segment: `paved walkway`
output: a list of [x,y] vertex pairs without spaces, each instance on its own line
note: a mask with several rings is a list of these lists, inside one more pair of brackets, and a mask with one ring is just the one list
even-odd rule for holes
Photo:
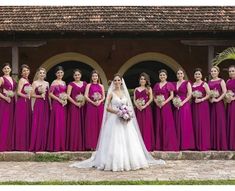
[[166,165],[153,166],[148,169],[144,170],[133,171],[125,172],[119,172],[101,171],[94,169],[82,169],[72,168],[68,166],[73,163],[72,161],[68,162],[0,162],[0,182],[7,181],[98,181],[129,180],[212,180],[210,179],[218,180],[222,180],[235,179],[235,160],[177,160],[175,161],[166,161]]

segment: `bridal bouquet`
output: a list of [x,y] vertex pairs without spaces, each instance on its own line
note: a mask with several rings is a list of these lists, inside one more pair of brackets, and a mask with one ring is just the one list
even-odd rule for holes
[[201,92],[197,90],[196,90],[192,92],[192,96],[195,98],[201,98],[202,96],[202,92]]
[[145,100],[142,98],[140,98],[136,100],[137,105],[142,106],[146,105],[145,104]]
[[3,94],[4,92],[6,96],[12,98],[10,97],[14,97],[15,93],[11,90],[8,90],[4,89],[3,92]]
[[24,89],[25,92],[29,97],[30,100],[30,95],[33,89],[31,85],[27,85],[29,86],[25,86]]
[[95,92],[92,96],[92,98],[95,99],[93,100],[97,102],[102,99],[100,98],[102,97],[100,93],[99,92]]
[[47,90],[45,86],[41,85],[38,87],[38,91],[42,96],[45,101],[45,95]]
[[233,91],[230,90],[229,89],[225,95],[225,100],[229,103],[231,100],[235,95]]
[[61,93],[60,92],[59,97],[62,101],[63,102],[62,104],[64,107],[67,103],[68,95],[65,93]]
[[179,96],[177,96],[173,98],[173,104],[176,108],[180,109],[179,108],[182,101]]
[[215,89],[210,91],[210,97],[212,98],[216,98],[220,96],[218,95],[220,95],[218,90]]
[[118,112],[117,114],[120,119],[126,122],[130,121],[131,119],[132,117],[133,119],[133,113],[129,106],[125,104],[123,104],[118,107]]
[[85,101],[85,99],[84,95],[80,94],[79,94],[75,97],[76,101],[76,102],[81,103],[79,104],[84,105]]
[[156,98],[156,100],[158,104],[162,104],[165,100],[165,99],[164,95],[157,95]]

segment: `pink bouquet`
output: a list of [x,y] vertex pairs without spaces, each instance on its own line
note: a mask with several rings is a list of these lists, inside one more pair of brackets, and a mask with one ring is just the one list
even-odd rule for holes
[[120,119],[126,122],[130,121],[131,119],[132,117],[133,119],[133,113],[129,106],[125,104],[123,104],[118,107],[118,112],[117,114]]

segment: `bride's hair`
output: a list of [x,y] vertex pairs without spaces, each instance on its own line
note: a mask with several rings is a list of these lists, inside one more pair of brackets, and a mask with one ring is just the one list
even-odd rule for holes
[[116,73],[115,75],[114,73],[113,79],[118,76],[119,77],[121,78],[119,79],[122,79],[122,75],[118,73]]

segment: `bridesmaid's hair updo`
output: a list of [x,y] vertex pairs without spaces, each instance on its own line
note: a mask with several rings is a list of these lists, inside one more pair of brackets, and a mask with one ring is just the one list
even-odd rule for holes
[[182,68],[178,68],[176,72],[177,74],[180,70],[181,71],[184,73],[184,70]]
[[148,74],[144,72],[142,72],[139,77],[139,81],[141,77],[144,77],[146,81],[146,86],[148,89],[151,85],[150,80],[150,78]]
[[218,66],[214,66],[210,69],[215,68],[218,72],[219,73],[220,72],[220,68]]
[[62,66],[57,66],[55,69],[55,73],[56,73],[61,70],[62,71],[64,72],[64,70]]
[[195,68],[194,71],[194,75],[196,72],[200,72],[202,75],[202,69],[200,68]]
[[30,70],[30,67],[28,65],[25,64],[21,65],[20,70],[22,74],[23,69],[25,68],[29,70]]
[[11,68],[11,66],[9,62],[5,62],[2,67],[2,69],[7,66]]
[[76,69],[73,70],[73,75],[77,72],[79,72],[82,76],[82,74],[81,70],[80,70],[76,68]]
[[93,70],[91,73],[90,83],[91,81],[92,83],[92,76],[93,74],[97,74],[98,76],[98,83],[100,83],[100,76],[97,70]]
[[164,74],[168,75],[167,70],[163,69],[162,69],[158,71],[159,76],[160,74],[161,73],[166,73]]

